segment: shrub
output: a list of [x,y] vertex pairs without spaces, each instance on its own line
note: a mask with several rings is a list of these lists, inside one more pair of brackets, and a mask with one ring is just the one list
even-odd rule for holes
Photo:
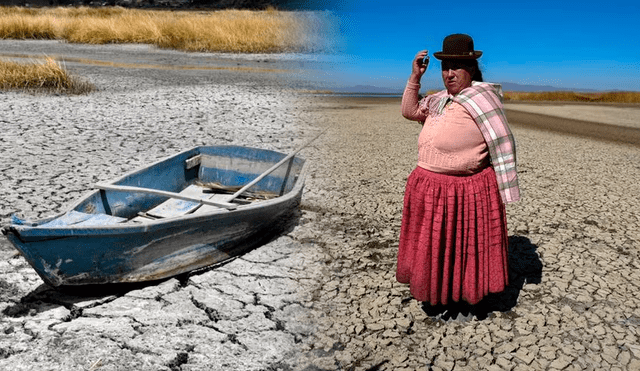
[[76,77],[72,76],[57,62],[51,58],[47,58],[43,63],[19,63],[11,61],[0,61],[0,89],[5,90],[44,91],[73,94],[86,94],[94,89],[93,85]]

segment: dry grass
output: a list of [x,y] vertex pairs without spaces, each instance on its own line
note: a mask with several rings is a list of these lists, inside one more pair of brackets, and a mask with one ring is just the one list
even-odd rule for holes
[[[64,40],[74,43],[102,44],[115,43],[142,43],[155,45],[159,47],[187,51],[257,53],[311,51],[322,48],[319,35],[329,25],[321,19],[288,12],[282,12],[271,9],[260,11],[225,10],[221,11],[165,11],[130,9],[119,7],[92,8],[88,7],[68,8],[42,8],[0,7],[0,39],[49,39]],[[68,75],[54,60],[48,60],[43,64],[33,64],[24,65],[8,62],[0,62],[0,89],[50,90],[55,92],[84,93],[94,89],[88,84]]]
[[594,93],[579,93],[567,91],[555,91],[553,92],[505,92],[504,97],[504,101],[558,101],[581,102],[616,103],[640,103],[640,92],[616,92]]
[[58,63],[51,58],[47,58],[44,62],[20,63],[9,61],[0,61],[0,89],[5,90],[19,90],[31,92],[44,91],[56,93],[79,94],[83,94],[88,93],[94,89],[93,85],[76,77],[69,75],[65,69]]
[[316,43],[319,24],[292,13],[270,9],[263,11],[230,10],[216,11],[170,11],[127,9],[118,7],[92,8],[85,7],[73,8],[52,8],[30,9],[15,7],[0,7],[0,38],[23,39],[58,39],[76,43],[104,44],[109,43],[143,43],[155,45],[159,47],[189,51],[259,53],[304,51],[319,47]]

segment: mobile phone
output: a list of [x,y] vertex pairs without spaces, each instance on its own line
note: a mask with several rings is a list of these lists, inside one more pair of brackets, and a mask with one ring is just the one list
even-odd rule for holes
[[422,63],[424,63],[422,64],[428,66],[429,61],[429,57],[427,54],[423,59]]

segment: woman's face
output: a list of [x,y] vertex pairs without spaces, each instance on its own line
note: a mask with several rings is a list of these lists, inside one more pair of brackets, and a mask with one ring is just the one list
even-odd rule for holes
[[454,95],[458,93],[462,90],[472,85],[473,68],[462,62],[454,60],[442,60],[442,76],[444,85],[448,92],[450,94]]

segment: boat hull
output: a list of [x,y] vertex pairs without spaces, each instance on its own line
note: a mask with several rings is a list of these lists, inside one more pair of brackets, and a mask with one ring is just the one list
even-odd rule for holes
[[[295,177],[296,181],[290,184],[288,192],[276,198],[239,206],[234,210],[219,209],[200,214],[192,214],[140,224],[120,223],[113,225],[101,225],[49,227],[56,218],[49,218],[27,225],[16,224],[3,228],[3,232],[47,284],[54,286],[139,282],[163,279],[219,263],[252,249],[286,229],[290,224],[301,199],[306,166],[301,166]],[[121,205],[119,192],[94,191],[78,202],[71,210],[87,209],[87,204],[96,209],[105,208],[90,200],[112,198],[110,205]],[[121,178],[112,184],[127,184],[126,180],[146,173],[138,171]],[[157,204],[139,195],[135,202]],[[179,158],[177,162],[182,163],[184,157],[194,157],[194,152]]]
[[299,199],[286,205],[276,204],[257,212],[249,210],[177,221],[158,226],[149,230],[137,231],[117,231],[107,234],[37,240],[29,242],[21,241],[16,233],[8,233],[7,237],[21,252],[44,281],[52,286],[137,282],[163,279],[222,262],[250,250],[286,228],[286,223],[295,210]]

